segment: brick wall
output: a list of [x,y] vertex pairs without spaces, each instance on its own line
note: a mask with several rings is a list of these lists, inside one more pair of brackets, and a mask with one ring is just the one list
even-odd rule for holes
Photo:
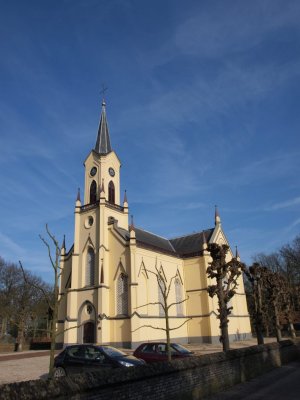
[[122,400],[170,399],[179,400],[199,399],[206,395],[220,391],[233,385],[250,379],[298,358],[299,357],[298,342],[289,340],[285,340],[280,343],[273,343],[262,346],[254,346],[242,349],[232,350],[226,353],[217,353],[181,360],[175,360],[169,363],[160,363],[133,368],[116,369],[111,371],[102,371],[98,373],[88,373],[65,378],[55,381],[33,381],[4,385],[0,386],[0,400],[29,399],[33,400],[52,399],[85,399],[90,400],[94,399],[109,400],[115,399]]

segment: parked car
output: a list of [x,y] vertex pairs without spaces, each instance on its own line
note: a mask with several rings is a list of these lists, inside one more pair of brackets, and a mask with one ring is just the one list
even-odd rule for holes
[[76,345],[72,345],[68,346],[60,353],[56,357],[54,361],[54,377],[56,378],[68,375],[73,373],[77,373],[93,371],[98,371],[101,369],[108,369],[122,367],[131,367],[145,364],[145,361],[137,358],[135,356],[129,355],[111,346],[101,345],[80,344]]
[[[150,342],[141,344],[134,352],[133,355],[138,358],[142,359],[148,363],[161,361],[165,361],[168,359],[167,350],[167,344],[165,343]],[[181,345],[175,343],[171,343],[171,355],[172,359],[188,357],[193,355],[193,353]]]

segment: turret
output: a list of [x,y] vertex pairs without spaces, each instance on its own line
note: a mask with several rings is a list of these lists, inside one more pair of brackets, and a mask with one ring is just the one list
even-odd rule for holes
[[131,215],[131,223],[129,228],[130,236],[130,244],[134,244],[136,240],[135,226],[134,225],[133,219],[133,215]]
[[76,201],[75,205],[76,209],[78,206],[80,209],[81,205],[80,190],[80,189],[81,188],[78,188]]
[[221,223],[221,220],[218,210],[217,206],[215,206],[215,226],[219,225],[220,227]]
[[240,256],[238,251],[238,247],[236,245],[235,248],[236,246],[235,259],[236,257],[237,261],[240,261]]
[[66,253],[65,237],[65,236],[64,234],[62,245],[61,248],[61,256],[64,256]]

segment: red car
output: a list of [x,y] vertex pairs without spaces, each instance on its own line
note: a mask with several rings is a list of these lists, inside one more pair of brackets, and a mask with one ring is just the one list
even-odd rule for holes
[[[162,361],[167,361],[168,358],[167,353],[167,343],[151,342],[141,344],[134,352],[133,355],[138,358],[142,359],[148,363]],[[171,343],[171,355],[172,359],[188,357],[193,355],[193,353],[181,345],[175,343]]]

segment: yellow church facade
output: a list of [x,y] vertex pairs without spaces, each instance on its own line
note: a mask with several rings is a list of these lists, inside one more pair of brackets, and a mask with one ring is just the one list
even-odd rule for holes
[[[156,328],[165,328],[165,318],[163,310],[159,303],[162,302],[156,270],[164,277],[166,285],[170,285],[168,304],[173,304],[169,313],[171,340],[182,343],[211,343],[219,341],[220,331],[217,316],[217,299],[208,297],[207,286],[214,283],[207,277],[206,272],[210,258],[207,248],[208,243],[229,244],[223,231],[220,218],[216,209],[214,227],[176,238],[168,239],[134,226],[133,222],[129,217],[129,209],[126,192],[121,203],[120,182],[120,172],[121,162],[111,147],[106,114],[106,107],[103,101],[99,128],[95,147],[85,160],[85,183],[83,201],[78,193],[75,209],[74,244],[67,253],[64,243],[61,250],[61,271],[58,328],[61,333],[56,341],[60,344],[87,343],[110,344],[123,347],[135,348],[142,342],[153,340],[165,340],[165,331]],[[233,310],[229,320],[229,332],[231,340],[239,340],[251,337],[251,331],[242,276],[239,280],[238,292],[231,301]],[[230,249],[228,257],[232,258],[233,254]]]

